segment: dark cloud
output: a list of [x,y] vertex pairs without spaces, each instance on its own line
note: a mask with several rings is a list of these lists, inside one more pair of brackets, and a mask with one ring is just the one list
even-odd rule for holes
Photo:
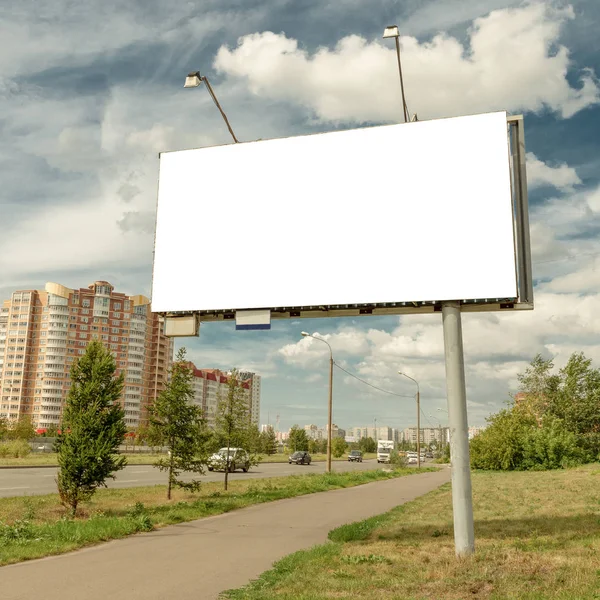
[[120,229],[125,232],[137,232],[151,234],[154,232],[155,222],[155,217],[154,213],[146,212],[131,211],[123,213],[123,217],[119,220],[117,222]]

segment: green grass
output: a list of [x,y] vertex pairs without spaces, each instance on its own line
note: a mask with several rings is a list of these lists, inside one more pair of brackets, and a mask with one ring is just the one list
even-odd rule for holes
[[76,519],[69,519],[56,494],[40,496],[0,498],[0,565],[62,553],[93,544],[172,524],[224,513],[251,505],[318,492],[355,486],[371,482],[417,473],[416,469],[401,469],[391,472],[380,470],[341,473],[298,475],[275,478],[231,481],[229,490],[225,493],[220,482],[203,483],[200,492],[195,494],[175,489],[171,502],[166,500],[166,486],[99,490],[92,499],[81,508]]
[[330,532],[329,543],[285,557],[256,581],[243,588],[226,592],[225,597],[236,600],[295,600],[368,598],[373,600],[392,598],[411,600],[515,599],[524,600],[600,599],[600,468],[597,464],[565,471],[512,473],[473,472],[476,552],[471,558],[455,559],[450,484],[446,485],[410,503],[368,520],[343,526]]
[[[58,466],[56,453],[45,453],[35,454],[33,453],[28,456],[21,458],[0,458],[0,467],[47,466]],[[127,459],[129,465],[151,464],[163,455],[147,453],[126,453]]]
[[[0,458],[0,467],[47,466],[57,466],[57,457],[56,453],[47,453],[45,454],[32,454],[23,458]],[[142,453],[127,453],[126,456],[129,465],[152,464],[162,455],[158,454]],[[261,463],[288,463],[289,453],[263,456]],[[326,454],[315,454],[311,456],[313,462],[322,462],[326,460]],[[375,458],[377,454],[364,454],[365,459]],[[333,460],[347,461],[347,455],[339,459],[333,458]]]

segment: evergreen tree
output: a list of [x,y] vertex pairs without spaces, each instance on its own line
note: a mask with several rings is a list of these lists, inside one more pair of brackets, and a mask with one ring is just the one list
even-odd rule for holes
[[57,479],[58,491],[63,505],[69,508],[73,517],[76,513],[79,503],[88,500],[100,486],[106,486],[106,478],[114,478],[114,473],[126,465],[126,457],[118,455],[118,447],[122,442],[126,430],[123,410],[118,403],[123,387],[124,376],[115,377],[116,363],[110,351],[95,339],[88,345],[85,353],[71,368],[71,385],[65,407],[61,432],[56,443],[59,468]]
[[278,445],[275,432],[272,427],[268,427],[266,432],[264,432],[262,453],[263,452],[268,455],[273,455],[277,453]]
[[196,492],[200,487],[200,480],[185,482],[178,478],[182,472],[190,472],[202,475],[207,462],[210,433],[206,427],[201,408],[192,404],[194,393],[192,383],[193,373],[189,363],[185,360],[186,352],[185,348],[181,348],[178,352],[170,372],[170,379],[166,387],[159,395],[150,410],[150,426],[146,435],[152,445],[165,447],[169,450],[167,456],[159,459],[155,464],[157,468],[168,473],[167,490],[167,498],[171,499],[173,486]]
[[[227,450],[227,461],[229,460],[231,448],[241,448],[249,452],[250,464],[258,464],[258,457],[255,450],[256,428],[251,422],[250,408],[248,395],[238,374],[237,369],[233,369],[228,378],[226,392],[219,392],[216,417],[216,427],[215,434]],[[228,489],[229,464],[225,464],[224,489]]]

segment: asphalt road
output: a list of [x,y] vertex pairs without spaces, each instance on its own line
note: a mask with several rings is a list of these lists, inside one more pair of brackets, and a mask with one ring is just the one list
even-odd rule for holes
[[[56,492],[56,485],[55,481],[57,469],[53,467],[0,469],[0,497],[47,494]],[[237,471],[229,476],[231,480],[276,477],[294,474],[321,473],[325,472],[325,462],[316,462],[309,465],[290,465],[286,463],[265,463],[254,467],[246,474],[241,471]],[[118,473],[115,480],[108,480],[108,488],[118,488],[148,486],[166,483],[166,474],[149,465],[133,465],[127,467]],[[332,465],[333,471],[349,471],[374,469],[379,466],[374,458],[360,463],[341,461],[333,461]],[[199,479],[203,481],[222,481],[224,473],[208,472]],[[194,475],[184,475],[182,479],[192,479]]]
[[[270,567],[273,562],[292,552],[326,542],[330,530],[343,524],[377,515],[435,489],[450,480],[450,470],[446,468],[435,472],[430,472],[252,506],[226,514],[185,523],[130,537],[59,556],[36,560],[0,568],[0,599],[5,600],[54,600],[123,598],[129,600],[209,600],[217,598],[220,592],[243,585]],[[362,468],[373,466],[363,462]],[[348,466],[338,462],[337,467]]]

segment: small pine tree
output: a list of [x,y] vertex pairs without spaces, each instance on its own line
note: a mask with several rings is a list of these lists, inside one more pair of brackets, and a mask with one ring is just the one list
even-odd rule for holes
[[[216,435],[227,449],[227,457],[230,457],[230,448],[243,448],[249,452],[250,464],[257,464],[258,458],[254,451],[253,445],[255,438],[255,427],[251,422],[249,401],[241,380],[236,369],[233,369],[228,377],[227,388],[224,393],[219,392],[216,419]],[[228,475],[229,471],[228,464],[225,465],[224,490],[228,490]]]
[[272,427],[268,427],[265,433],[264,444],[264,453],[268,455],[273,455],[277,453],[277,449],[278,447],[276,435],[274,430]]
[[185,359],[186,353],[185,348],[181,348],[172,367],[169,382],[150,409],[150,423],[148,437],[152,445],[167,447],[168,455],[158,460],[154,465],[161,470],[168,471],[167,498],[171,500],[172,488],[177,487],[191,491],[197,491],[200,487],[200,480],[185,482],[179,479],[181,472],[190,472],[202,475],[208,458],[207,443],[211,435],[206,427],[201,408],[192,404],[194,393],[192,382],[193,373],[189,364]]
[[88,345],[85,353],[71,368],[71,386],[64,410],[62,428],[56,443],[59,468],[57,479],[58,491],[63,505],[71,510],[71,515],[75,516],[79,503],[88,500],[100,486],[106,486],[105,479],[114,478],[114,473],[126,465],[126,458],[118,455],[118,447],[122,443],[126,428],[124,422],[124,411],[117,402],[122,392],[124,376],[115,377],[116,363],[110,351],[95,339]]

